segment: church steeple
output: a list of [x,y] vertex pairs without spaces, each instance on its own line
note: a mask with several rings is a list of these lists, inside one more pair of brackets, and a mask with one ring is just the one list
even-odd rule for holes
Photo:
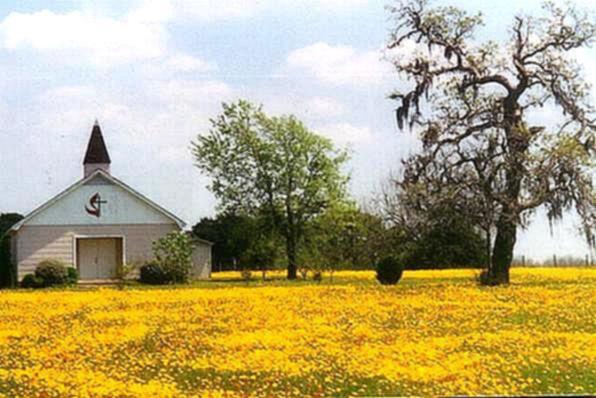
[[101,169],[109,174],[111,161],[103,137],[98,121],[96,120],[93,127],[83,163],[84,167],[84,177],[88,176],[98,169]]

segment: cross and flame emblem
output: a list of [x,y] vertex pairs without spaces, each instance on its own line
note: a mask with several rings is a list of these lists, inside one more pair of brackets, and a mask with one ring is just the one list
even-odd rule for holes
[[85,207],[86,212],[91,215],[96,217],[99,218],[101,217],[101,210],[102,204],[106,204],[108,202],[106,201],[101,199],[101,195],[99,193],[95,193],[90,199],[88,203]]

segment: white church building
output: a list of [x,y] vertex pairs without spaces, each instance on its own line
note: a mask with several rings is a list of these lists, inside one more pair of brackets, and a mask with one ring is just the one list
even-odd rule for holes
[[[111,175],[110,168],[111,160],[99,124],[95,122],[84,159],[84,177],[80,180],[30,213],[10,230],[12,258],[18,280],[33,272],[38,264],[44,259],[59,259],[76,268],[81,281],[102,281],[112,279],[116,276],[118,268],[125,264],[140,264],[152,258],[152,243],[172,231],[182,231],[186,225],[181,219]],[[211,243],[200,239],[194,239],[193,276],[197,278],[209,278],[211,273]]]

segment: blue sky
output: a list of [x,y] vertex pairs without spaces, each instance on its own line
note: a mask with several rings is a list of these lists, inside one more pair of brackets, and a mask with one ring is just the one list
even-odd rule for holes
[[[94,119],[99,118],[113,161],[112,173],[191,223],[215,212],[216,201],[206,188],[209,180],[194,168],[188,147],[192,138],[208,129],[210,117],[217,115],[221,102],[244,98],[263,104],[270,114],[293,113],[305,121],[310,128],[351,149],[352,159],[347,169],[352,175],[351,192],[360,201],[369,198],[393,170],[397,170],[400,159],[416,150],[416,136],[397,131],[392,113],[393,105],[386,97],[400,82],[381,55],[392,24],[383,0],[203,0],[73,1],[4,1],[0,3],[0,147],[2,170],[0,174],[0,212],[17,211],[25,214],[82,176],[81,161]],[[518,254],[541,258],[553,253],[585,255],[588,250],[574,230],[574,219],[550,228],[539,213],[530,229],[519,236]],[[483,2],[454,0],[435,3],[456,5],[470,11],[482,11],[487,22],[479,37],[499,40],[504,37],[515,12],[537,13],[540,1]],[[595,50],[578,52],[578,58],[590,72],[596,69]],[[581,0],[578,5],[590,8],[591,0]],[[596,84],[593,71],[587,78]]]

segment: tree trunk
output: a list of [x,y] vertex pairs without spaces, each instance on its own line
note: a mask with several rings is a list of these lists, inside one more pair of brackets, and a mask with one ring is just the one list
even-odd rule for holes
[[529,138],[525,131],[525,126],[521,117],[522,111],[517,102],[521,92],[511,92],[504,102],[504,115],[506,127],[507,146],[509,158],[506,172],[507,198],[508,204],[503,207],[496,226],[497,230],[493,249],[492,266],[488,273],[487,284],[496,285],[508,284],[510,280],[509,272],[513,257],[513,252],[516,241],[517,224],[519,217],[518,203],[523,175],[524,165],[524,156],[529,146]]
[[513,259],[513,252],[516,241],[517,226],[514,216],[505,212],[500,218],[497,224],[497,232],[493,249],[492,262],[492,266],[489,270],[489,284],[494,285],[508,284],[510,279],[509,274],[510,267]]
[[293,210],[292,203],[293,181],[290,175],[288,182],[287,193],[285,201],[285,211],[287,220],[287,224],[285,228],[286,248],[286,253],[288,262],[287,275],[287,280],[293,280],[297,279],[297,238],[294,209]]
[[286,237],[286,251],[288,262],[287,275],[287,279],[292,280],[297,279],[297,261],[296,244],[296,240],[292,233]]
[[486,254],[487,268],[489,272],[492,268],[492,239],[491,228],[490,226],[485,230],[486,246]]

